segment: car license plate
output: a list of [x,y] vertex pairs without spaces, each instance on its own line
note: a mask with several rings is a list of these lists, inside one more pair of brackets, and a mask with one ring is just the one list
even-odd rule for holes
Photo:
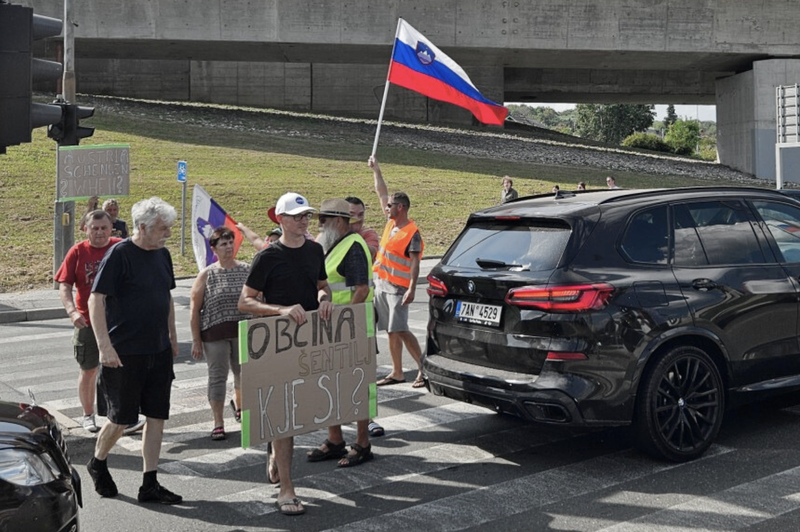
[[458,301],[455,314],[456,317],[459,321],[492,326],[499,326],[500,322],[502,307],[500,306]]

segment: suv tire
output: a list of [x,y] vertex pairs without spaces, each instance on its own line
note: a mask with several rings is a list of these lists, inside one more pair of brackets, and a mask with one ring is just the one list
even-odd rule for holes
[[679,346],[660,354],[647,369],[644,374],[636,407],[635,432],[638,445],[645,452],[653,456],[676,462],[692,460],[703,454],[711,444],[719,431],[723,418],[725,397],[722,378],[716,365],[709,355],[701,349],[693,346]]

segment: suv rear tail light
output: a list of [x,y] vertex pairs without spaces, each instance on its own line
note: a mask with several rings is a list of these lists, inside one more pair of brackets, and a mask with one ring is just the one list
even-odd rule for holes
[[428,283],[427,294],[430,296],[446,296],[448,292],[446,285],[441,280],[436,277],[432,275],[428,275],[427,278]]
[[526,286],[509,290],[505,299],[507,304],[523,307],[531,307],[551,311],[561,311],[576,312],[590,310],[596,310],[602,308],[614,290],[613,286],[606,284],[587,284],[585,285],[570,285],[545,288],[533,286]]

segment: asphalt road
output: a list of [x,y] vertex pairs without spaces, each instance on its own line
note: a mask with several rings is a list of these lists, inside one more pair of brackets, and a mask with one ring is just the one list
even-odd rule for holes
[[[81,513],[83,531],[250,531],[275,530],[412,531],[516,530],[605,531],[743,531],[796,532],[800,527],[800,408],[783,409],[754,407],[729,413],[717,443],[702,459],[684,465],[653,461],[630,448],[627,431],[620,429],[581,433],[532,425],[473,406],[456,403],[410,387],[415,374],[410,357],[404,358],[408,383],[378,389],[379,417],[388,434],[372,441],[376,460],[350,470],[337,469],[333,462],[307,463],[304,453],[325,438],[321,431],[296,438],[294,477],[296,486],[309,511],[305,516],[289,518],[278,514],[273,503],[277,490],[265,481],[265,452],[260,448],[244,450],[239,447],[238,428],[229,412],[226,422],[229,438],[221,443],[210,441],[211,419],[206,400],[206,366],[191,359],[187,287],[174,291],[182,351],[177,359],[172,412],[166,431],[159,476],[163,485],[184,496],[184,504],[172,507],[141,506],[135,500],[141,480],[141,435],[124,436],[108,461],[121,493],[116,499],[99,499],[85,470],[95,439],[74,423],[68,439],[72,458],[84,482],[84,507]],[[71,323],[66,319],[0,325],[0,398],[22,401],[31,387],[40,403],[76,420],[81,414],[75,391],[77,369],[71,357]],[[423,342],[426,319],[426,296],[421,288],[410,314],[414,331]],[[379,376],[390,366],[384,335],[380,336]]]

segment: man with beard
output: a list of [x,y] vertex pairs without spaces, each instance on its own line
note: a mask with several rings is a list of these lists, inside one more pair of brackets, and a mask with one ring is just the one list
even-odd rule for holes
[[[321,232],[316,241],[321,244],[325,252],[325,266],[334,304],[346,304],[371,303],[373,298],[370,286],[372,277],[370,251],[365,241],[353,228],[353,219],[350,214],[350,203],[343,199],[330,199],[322,202],[318,217]],[[346,467],[358,465],[373,458],[369,436],[369,419],[357,420],[357,442],[351,445],[351,451],[346,453],[341,425],[330,426],[328,438],[318,448],[308,452],[308,460],[312,462],[340,458],[339,467]]]

